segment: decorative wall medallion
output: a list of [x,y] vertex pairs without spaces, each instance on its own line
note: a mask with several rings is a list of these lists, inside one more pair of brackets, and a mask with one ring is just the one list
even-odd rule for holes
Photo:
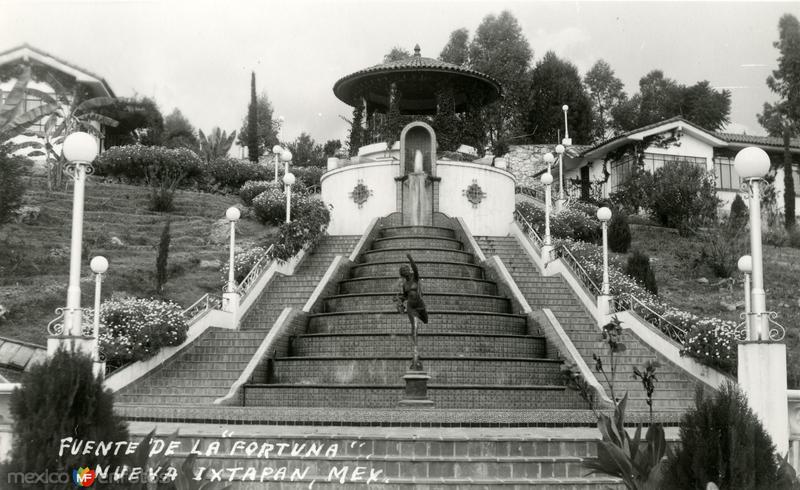
[[472,203],[473,207],[477,207],[487,195],[478,184],[476,180],[473,180],[471,184],[466,189],[462,191],[462,195],[466,196],[469,202]]
[[363,205],[374,192],[363,184],[363,180],[359,179],[357,184],[349,195],[358,206],[361,209]]

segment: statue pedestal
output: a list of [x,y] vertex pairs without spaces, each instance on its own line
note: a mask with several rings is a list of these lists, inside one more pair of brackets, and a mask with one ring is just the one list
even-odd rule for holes
[[427,396],[427,383],[430,378],[426,371],[418,370],[408,370],[403,377],[406,384],[404,397],[399,403],[400,406],[409,407],[433,407],[434,403]]
[[775,445],[779,455],[784,456],[789,451],[789,423],[786,368],[786,344],[780,342],[762,341],[745,341],[738,344],[738,379],[739,387],[747,397],[749,405],[760,420]]

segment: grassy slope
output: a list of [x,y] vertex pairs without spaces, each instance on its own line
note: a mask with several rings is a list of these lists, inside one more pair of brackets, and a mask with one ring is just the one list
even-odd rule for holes
[[[107,298],[114,294],[127,294],[143,297],[156,296],[154,281],[157,246],[166,218],[171,217],[171,243],[168,264],[170,274],[163,296],[186,307],[208,292],[221,292],[221,280],[219,270],[199,267],[200,261],[218,259],[224,262],[227,256],[227,241],[214,244],[211,235],[214,223],[222,217],[228,207],[240,202],[237,197],[178,191],[176,195],[176,210],[169,214],[148,211],[147,188],[95,182],[91,177],[86,189],[82,278],[82,306],[92,306],[94,293],[93,280],[88,264],[91,257],[103,254],[110,262],[109,270],[104,279],[103,297]],[[68,277],[72,198],[72,191],[46,193],[44,180],[32,179],[25,197],[26,204],[41,207],[41,215],[37,223],[29,225],[11,223],[0,228],[0,303],[10,310],[7,321],[0,323],[0,336],[44,344],[46,340],[46,325],[55,316],[54,309],[65,304]],[[237,227],[237,243],[256,242],[269,239],[276,231],[244,218]],[[117,247],[111,243],[111,237],[118,237],[125,244]]]
[[[733,303],[744,299],[742,276],[738,272],[734,274],[736,282],[732,290],[722,285],[713,285],[719,281],[706,267],[693,268],[686,256],[686,251],[698,245],[696,238],[681,237],[667,229],[651,227],[636,227],[633,231],[632,250],[637,248],[652,257],[660,295],[669,303],[679,308],[701,316],[712,316],[739,322],[743,307],[732,312],[725,309],[720,302]],[[767,309],[778,313],[777,321],[787,329],[787,350],[789,354],[789,387],[800,388],[800,354],[798,347],[800,334],[800,250],[786,247],[764,246],[764,277],[767,300]],[[701,284],[696,281],[700,277],[706,277],[711,284]],[[619,259],[626,260],[621,254]]]

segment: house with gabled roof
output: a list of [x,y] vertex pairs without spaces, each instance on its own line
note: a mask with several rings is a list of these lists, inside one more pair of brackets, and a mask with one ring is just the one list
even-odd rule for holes
[[[777,208],[783,210],[783,169],[784,147],[782,138],[710,131],[678,116],[668,119],[623,133],[591,146],[572,145],[566,148],[563,166],[565,194],[574,199],[581,197],[606,198],[619,190],[620,186],[631,173],[638,161],[642,161],[645,171],[654,172],[663,166],[678,162],[688,162],[703,168],[713,176],[722,209],[728,209],[735,196],[741,189],[742,182],[733,165],[737,151],[749,146],[761,147],[770,157],[772,165],[768,178],[774,182]],[[556,145],[527,145],[512,147],[506,158],[521,187],[540,187],[538,177],[548,169],[542,155],[554,151]],[[800,139],[791,139],[790,151],[796,164],[800,163]],[[554,177],[554,189],[558,189],[561,171],[557,163],[551,170]],[[792,169],[795,188],[800,190],[800,164]],[[797,198],[796,210],[800,214],[800,198]]]

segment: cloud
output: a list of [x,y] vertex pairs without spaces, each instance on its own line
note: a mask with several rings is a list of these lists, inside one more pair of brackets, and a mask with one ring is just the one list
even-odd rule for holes
[[543,28],[540,28],[535,31],[534,35],[530,37],[530,43],[535,53],[535,59],[540,59],[548,51],[553,51],[560,57],[566,58],[576,64],[581,72],[584,72],[591,67],[593,60],[589,54],[591,37],[584,29],[573,26],[562,28],[554,32]]

